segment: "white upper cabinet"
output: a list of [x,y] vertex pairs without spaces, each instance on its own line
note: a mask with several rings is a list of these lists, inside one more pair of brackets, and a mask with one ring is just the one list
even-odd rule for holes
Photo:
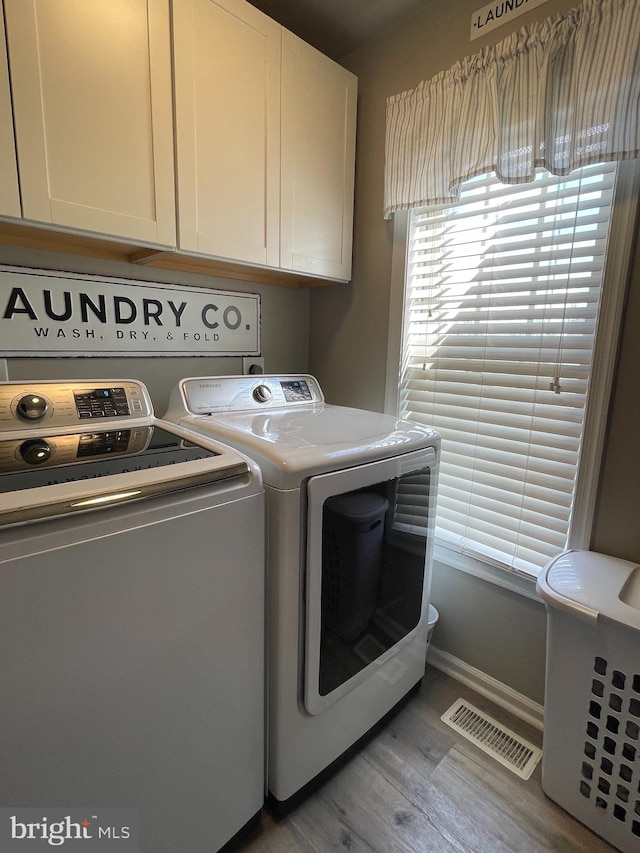
[[281,27],[243,0],[173,0],[174,63],[178,192],[179,248],[185,251],[259,265],[277,267],[279,263],[280,45]]
[[13,131],[13,123],[11,105],[5,40],[3,8],[0,0],[0,214],[15,217],[21,217],[21,212]]
[[137,242],[166,246],[175,246],[175,192],[174,183],[169,0],[5,0],[8,50],[23,216],[29,220]]
[[328,278],[350,280],[351,265],[357,80],[353,75],[290,33],[243,0],[174,0],[174,60],[179,227],[178,246],[183,251]]
[[281,267],[321,277],[349,280],[351,275],[357,84],[355,76],[289,32],[283,29],[282,54],[282,80]]
[[279,283],[292,283],[295,272],[309,279],[350,280],[351,268],[357,78],[243,0],[0,0],[0,216],[48,228],[23,228],[26,243],[55,231],[63,249],[80,235],[98,236],[140,262],[140,247],[158,248],[154,263],[189,264],[195,255],[220,270],[257,277],[261,268]]

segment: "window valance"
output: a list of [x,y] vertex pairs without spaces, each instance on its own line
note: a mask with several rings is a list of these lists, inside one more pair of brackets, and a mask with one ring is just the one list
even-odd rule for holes
[[543,167],[554,175],[564,175],[588,163],[640,158],[640,0],[584,0],[582,5],[564,14],[521,28],[496,45],[467,58],[414,89],[391,97],[387,104],[385,184],[385,218],[397,210],[456,201],[462,181],[493,170],[504,184],[532,181],[536,167]]

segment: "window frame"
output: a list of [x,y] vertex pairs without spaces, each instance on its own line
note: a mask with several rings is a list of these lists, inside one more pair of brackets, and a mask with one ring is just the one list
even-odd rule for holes
[[[640,191],[640,160],[620,162],[614,197],[608,250],[603,282],[601,304],[594,345],[592,370],[585,414],[584,433],[579,463],[568,547],[587,550],[590,545],[602,459],[607,429],[609,407],[618,354],[623,313],[627,294]],[[409,227],[409,211],[394,213],[385,394],[385,412],[398,416],[400,368],[404,335],[404,315]],[[535,590],[535,577],[494,566],[436,543],[434,558],[438,562],[530,598],[539,600]]]

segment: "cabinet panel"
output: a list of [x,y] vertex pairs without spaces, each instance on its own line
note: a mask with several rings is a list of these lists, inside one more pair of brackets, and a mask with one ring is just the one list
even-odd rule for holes
[[168,246],[175,246],[175,212],[173,162],[169,15],[168,0],[103,0],[88,3],[84,0],[5,0],[9,57],[24,217],[32,220]]
[[13,122],[10,95],[4,25],[4,20],[2,0],[0,0],[0,215],[20,217],[21,212],[13,129]]
[[281,267],[346,281],[350,279],[352,240],[357,81],[355,76],[289,32],[283,30],[282,86]]
[[278,266],[279,170],[280,26],[243,0],[182,0],[174,3],[174,57],[179,225],[179,247],[184,250],[263,265]]

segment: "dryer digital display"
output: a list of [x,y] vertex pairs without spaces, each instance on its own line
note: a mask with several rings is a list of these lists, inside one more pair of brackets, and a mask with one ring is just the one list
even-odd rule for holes
[[307,382],[303,380],[296,380],[294,381],[285,381],[281,383],[284,396],[286,402],[312,401],[313,398]]

